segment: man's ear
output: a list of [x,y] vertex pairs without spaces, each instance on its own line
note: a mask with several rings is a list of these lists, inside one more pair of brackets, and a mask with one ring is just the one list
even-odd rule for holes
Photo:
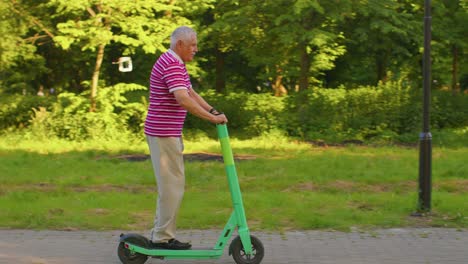
[[183,47],[183,41],[182,40],[178,40],[176,43],[176,45],[179,49]]

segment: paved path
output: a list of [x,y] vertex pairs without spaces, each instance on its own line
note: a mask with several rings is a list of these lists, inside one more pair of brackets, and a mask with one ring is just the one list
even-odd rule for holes
[[[326,264],[362,264],[399,263],[410,264],[414,263],[429,264],[468,264],[468,230],[426,228],[422,229],[410,228],[412,229],[391,229],[362,232],[349,232],[297,231],[283,233],[253,233],[263,241],[265,248],[265,257],[261,264],[284,264],[288,263],[303,264],[307,263]],[[120,263],[116,255],[117,242],[121,231],[96,232],[92,231],[43,231],[21,230],[0,230],[0,263],[63,264],[95,264],[107,263],[116,264]],[[180,240],[192,241],[195,246],[212,246],[219,233],[213,230],[203,231],[179,231]],[[190,263],[203,264],[207,263],[226,264],[236,264],[227,253],[227,247],[225,253],[220,260],[198,261],[189,261],[149,259],[146,263],[165,263],[169,264],[184,263]]]

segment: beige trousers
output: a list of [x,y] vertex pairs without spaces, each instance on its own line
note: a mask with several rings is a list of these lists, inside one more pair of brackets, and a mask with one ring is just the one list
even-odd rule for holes
[[183,154],[183,143],[182,138],[176,137],[155,137],[147,136],[147,140],[150,151],[151,159],[156,179],[158,194],[156,209],[156,214],[153,227],[151,231],[150,239],[154,242],[166,242],[170,239],[175,238],[176,226],[176,219],[184,193],[185,181]]

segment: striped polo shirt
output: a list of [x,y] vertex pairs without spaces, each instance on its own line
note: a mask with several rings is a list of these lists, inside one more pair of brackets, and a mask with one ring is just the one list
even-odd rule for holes
[[179,105],[174,96],[173,92],[180,89],[186,89],[189,93],[192,89],[189,76],[184,63],[174,51],[168,50],[166,53],[162,54],[153,66],[150,77],[149,105],[144,127],[144,134],[157,137],[181,137],[183,125],[186,117],[187,111]]

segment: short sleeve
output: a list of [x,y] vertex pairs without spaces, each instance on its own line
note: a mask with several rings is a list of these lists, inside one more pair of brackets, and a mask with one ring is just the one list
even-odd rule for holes
[[171,93],[175,91],[175,90],[184,89],[188,89],[186,82],[185,66],[178,63],[173,63],[168,65],[165,72],[163,76],[163,79],[166,84],[166,85]]

